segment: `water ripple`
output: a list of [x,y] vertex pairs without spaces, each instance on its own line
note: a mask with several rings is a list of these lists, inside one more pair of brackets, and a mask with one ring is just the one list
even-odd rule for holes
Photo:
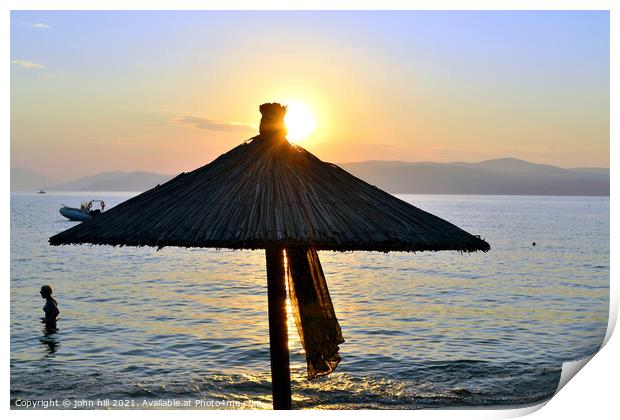
[[[544,399],[556,388],[561,362],[586,356],[599,348],[606,331],[609,301],[609,198],[547,197],[401,196],[406,200],[485,238],[493,245],[488,254],[433,253],[320,252],[320,256],[346,342],[341,347],[342,362],[334,374],[316,381],[305,381],[305,358],[292,319],[289,326],[295,405],[300,408],[422,408],[432,406],[468,406],[482,404],[519,404]],[[235,398],[270,406],[268,330],[264,252],[254,251],[164,248],[158,252],[149,248],[82,246],[48,247],[46,238],[70,226],[57,212],[60,203],[78,202],[91,194],[12,194],[11,203],[11,398],[77,397],[160,398],[179,396],[202,398]],[[57,332],[47,335],[39,321],[43,311],[38,289],[43,283],[53,284],[62,313]],[[105,195],[110,206],[129,198],[127,194]]]

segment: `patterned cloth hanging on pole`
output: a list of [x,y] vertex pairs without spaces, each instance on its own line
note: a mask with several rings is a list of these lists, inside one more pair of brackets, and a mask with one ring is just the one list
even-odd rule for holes
[[319,376],[326,375],[334,371],[341,359],[338,353],[340,344],[344,342],[340,326],[336,317],[324,274],[316,250],[305,247],[286,248],[288,289],[293,313],[302,344],[306,354],[308,379],[313,379]]

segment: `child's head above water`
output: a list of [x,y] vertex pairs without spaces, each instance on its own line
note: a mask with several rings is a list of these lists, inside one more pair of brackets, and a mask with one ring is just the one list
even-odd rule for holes
[[51,286],[47,285],[45,285],[41,287],[40,293],[42,297],[42,298],[46,299],[51,297],[53,292]]

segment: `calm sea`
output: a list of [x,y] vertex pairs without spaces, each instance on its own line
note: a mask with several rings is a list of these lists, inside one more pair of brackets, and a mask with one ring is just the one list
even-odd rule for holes
[[[403,199],[486,239],[492,246],[491,253],[461,254],[457,252],[424,253],[320,252],[320,256],[346,342],[341,347],[342,362],[334,374],[311,382],[305,380],[305,361],[294,324],[289,325],[294,405],[299,408],[412,408],[526,404],[550,397],[557,386],[562,362],[592,354],[600,347],[606,331],[609,297],[609,197],[439,196],[402,195]],[[229,408],[271,407],[265,267],[264,252],[198,249],[117,248],[96,246],[48,246],[49,236],[75,225],[57,213],[62,203],[77,206],[82,199],[103,198],[109,207],[130,198],[134,193],[52,193],[44,194],[11,194],[11,402],[36,399],[119,400],[132,404],[165,403],[169,399],[206,402],[205,408],[221,408],[224,400]],[[40,322],[44,302],[37,293],[42,284],[52,284],[62,313],[55,334],[46,334]]]

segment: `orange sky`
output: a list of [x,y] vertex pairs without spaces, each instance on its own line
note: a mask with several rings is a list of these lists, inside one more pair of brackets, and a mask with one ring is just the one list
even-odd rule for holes
[[314,111],[317,127],[311,137],[299,143],[324,160],[342,162],[370,160],[441,161],[474,161],[508,156],[561,166],[609,166],[609,15],[605,12],[471,12],[12,12],[11,26],[11,163],[62,179],[112,170],[142,170],[172,174],[202,166],[254,134],[260,117],[258,106],[265,101],[302,102]]

